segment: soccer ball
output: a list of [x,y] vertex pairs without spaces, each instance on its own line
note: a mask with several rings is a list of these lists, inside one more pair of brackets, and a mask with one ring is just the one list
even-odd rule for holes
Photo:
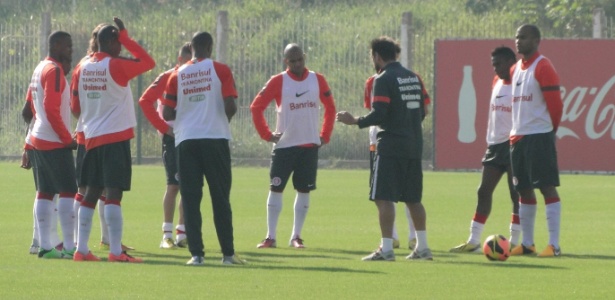
[[488,237],[485,241],[483,245],[483,252],[488,259],[492,261],[506,261],[510,255],[510,245],[508,240],[504,236],[495,234],[497,235],[492,235]]

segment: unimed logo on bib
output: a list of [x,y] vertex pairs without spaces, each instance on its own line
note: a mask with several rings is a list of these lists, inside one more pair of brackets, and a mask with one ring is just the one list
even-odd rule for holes
[[[556,133],[556,142],[559,167],[561,171],[615,171],[615,160],[611,158],[615,150],[615,62],[612,52],[615,47],[615,40],[547,40],[541,40],[539,52],[551,61],[560,78],[560,91],[564,107],[559,129]],[[492,83],[495,75],[491,63],[491,53],[496,47],[507,46],[516,51],[513,38],[506,40],[436,40],[436,54],[434,104],[434,165],[436,169],[480,169],[482,157],[486,149],[486,134]],[[590,51],[592,55],[577,55]]]

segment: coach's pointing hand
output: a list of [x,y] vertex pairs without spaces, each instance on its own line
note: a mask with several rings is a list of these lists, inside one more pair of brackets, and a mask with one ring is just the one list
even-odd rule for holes
[[352,125],[357,124],[358,120],[353,115],[348,112],[344,111],[341,111],[336,114],[336,120],[339,122],[341,122],[347,125]]

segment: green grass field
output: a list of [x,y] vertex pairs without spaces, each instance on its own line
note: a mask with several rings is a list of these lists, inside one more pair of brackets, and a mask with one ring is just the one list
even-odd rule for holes
[[[0,163],[2,194],[0,198],[0,299],[326,299],[539,299],[606,299],[612,297],[615,260],[612,247],[615,227],[614,217],[613,176],[581,175],[562,175],[560,191],[563,205],[561,241],[563,256],[558,258],[514,257],[505,262],[491,262],[480,254],[449,254],[448,249],[467,239],[470,221],[475,209],[475,191],[480,179],[479,173],[425,172],[424,202],[428,215],[428,239],[435,261],[406,261],[407,250],[398,248],[396,262],[364,262],[359,259],[376,248],[379,242],[379,231],[375,206],[367,200],[367,170],[319,170],[318,190],[312,193],[311,207],[303,234],[307,248],[302,250],[285,247],[292,228],[292,205],[295,195],[290,189],[285,193],[283,210],[278,227],[278,249],[256,249],[255,245],[266,235],[266,198],[268,186],[268,169],[235,167],[231,199],[233,207],[236,252],[249,263],[244,266],[223,266],[213,224],[209,197],[204,198],[203,206],[206,265],[202,267],[184,266],[190,255],[186,250],[164,250],[157,248],[161,238],[162,207],[161,202],[165,183],[162,166],[134,166],[132,191],[125,193],[123,204],[124,216],[124,242],[138,249],[132,254],[145,259],[144,264],[80,263],[64,260],[42,260],[28,254],[32,231],[32,209],[34,190],[31,172],[19,169],[18,163]],[[492,233],[508,234],[511,207],[502,184],[496,191],[492,213],[486,225],[483,238]],[[547,240],[544,206],[539,198],[536,234],[537,249],[545,248]],[[105,258],[108,253],[98,250],[99,230],[97,226],[92,232],[90,246],[95,254]],[[398,209],[398,230],[403,238],[408,234],[404,211]],[[407,247],[407,240],[402,238],[402,248]]]

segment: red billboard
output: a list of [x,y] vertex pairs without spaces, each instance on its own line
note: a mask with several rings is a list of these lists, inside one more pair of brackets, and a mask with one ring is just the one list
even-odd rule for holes
[[[557,134],[557,144],[559,168],[563,171],[580,171],[615,172],[615,57],[613,53],[615,46],[615,40],[588,40],[542,40],[538,51],[551,60],[560,77],[562,99],[564,103],[563,115]],[[454,169],[481,169],[481,159],[486,149],[486,134],[492,81],[495,74],[491,65],[491,50],[503,45],[510,47],[516,52],[513,40],[436,40],[435,46],[434,137],[434,167],[439,170]]]

